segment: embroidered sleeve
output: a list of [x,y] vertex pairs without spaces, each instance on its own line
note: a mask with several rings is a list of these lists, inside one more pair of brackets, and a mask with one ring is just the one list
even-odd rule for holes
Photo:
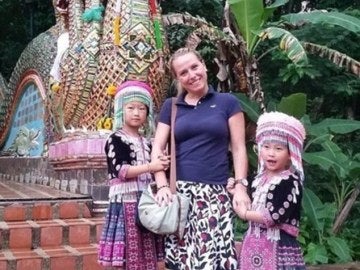
[[110,180],[114,178],[119,178],[120,180],[124,180],[128,169],[131,164],[132,159],[131,156],[131,151],[130,146],[123,141],[120,136],[113,134],[108,139],[105,146],[105,151],[107,160],[108,170],[108,179]]
[[299,223],[302,194],[302,187],[299,182],[299,180],[292,177],[288,179],[283,179],[278,185],[274,185],[270,186],[269,191],[267,195],[267,199],[266,208],[268,210],[266,214],[264,212],[264,218],[266,226],[271,226],[275,224],[287,223],[295,226]]

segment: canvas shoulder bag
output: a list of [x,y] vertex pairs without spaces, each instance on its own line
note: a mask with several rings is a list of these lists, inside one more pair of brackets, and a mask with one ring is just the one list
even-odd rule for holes
[[170,189],[174,197],[172,202],[165,206],[158,205],[154,198],[156,194],[156,185],[150,184],[148,186],[143,192],[139,200],[138,209],[139,219],[142,225],[150,231],[159,234],[170,234],[177,233],[180,239],[183,237],[184,232],[187,220],[188,211],[190,203],[190,199],[184,195],[176,192],[176,171],[174,127],[176,114],[176,98],[172,98],[171,119],[171,140],[170,154],[171,158],[170,171]]

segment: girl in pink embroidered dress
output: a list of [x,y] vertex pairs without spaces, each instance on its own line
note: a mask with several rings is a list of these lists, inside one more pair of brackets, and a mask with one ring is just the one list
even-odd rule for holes
[[[240,269],[245,270],[303,270],[305,266],[300,246],[296,239],[298,235],[304,175],[301,155],[305,134],[305,129],[299,120],[280,112],[269,112],[260,116],[257,123],[256,140],[259,152],[259,158],[258,173],[251,185],[252,201],[250,210],[245,204],[234,205],[234,210],[240,218],[249,222],[249,228],[244,237],[239,261]],[[230,177],[227,188],[231,194],[236,184],[245,184]]]
[[101,238],[99,243],[98,262],[102,265],[122,268],[128,270],[157,270],[157,260],[163,259],[163,242],[161,237],[139,227],[136,223],[137,202],[140,194],[152,179],[151,173],[167,169],[169,165],[169,156],[161,156],[150,162],[150,155],[151,147],[149,139],[153,132],[153,114],[152,91],[147,84],[136,81],[127,81],[117,88],[114,107],[115,132],[110,135],[105,146],[108,167],[109,189],[109,198],[110,202]]

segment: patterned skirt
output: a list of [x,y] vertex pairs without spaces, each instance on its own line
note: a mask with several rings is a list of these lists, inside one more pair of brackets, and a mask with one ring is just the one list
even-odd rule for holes
[[176,270],[195,270],[199,269],[214,270],[233,270],[237,269],[237,264],[234,241],[233,224],[234,213],[232,209],[232,203],[228,193],[223,185],[211,185],[181,181],[177,181],[177,185],[178,191],[184,194],[191,199],[186,227],[183,239],[179,239],[176,235],[168,235],[165,239],[165,265],[167,269]]
[[116,202],[111,202],[108,209],[105,222],[99,243],[98,252],[98,260],[99,264],[106,266],[121,267],[127,270],[157,270],[157,261],[163,259],[164,255],[163,248],[163,238],[148,231],[144,231],[136,225],[135,220],[137,202],[126,202],[122,203]]
[[292,236],[280,230],[280,240],[273,242],[267,239],[266,232],[261,232],[259,237],[257,237],[253,234],[247,234],[244,238],[240,255],[240,269],[243,270],[304,270],[306,269],[301,249],[295,237]]

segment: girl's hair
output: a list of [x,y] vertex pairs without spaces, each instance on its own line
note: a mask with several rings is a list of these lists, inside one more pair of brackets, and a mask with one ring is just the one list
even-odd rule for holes
[[202,57],[199,52],[194,49],[189,48],[185,47],[182,47],[175,51],[170,58],[168,63],[170,70],[171,74],[175,81],[174,82],[175,86],[177,90],[177,96],[179,96],[184,90],[176,79],[176,73],[173,67],[173,61],[180,57],[190,53],[194,54],[197,58],[197,59],[203,63],[204,63],[204,59]]

